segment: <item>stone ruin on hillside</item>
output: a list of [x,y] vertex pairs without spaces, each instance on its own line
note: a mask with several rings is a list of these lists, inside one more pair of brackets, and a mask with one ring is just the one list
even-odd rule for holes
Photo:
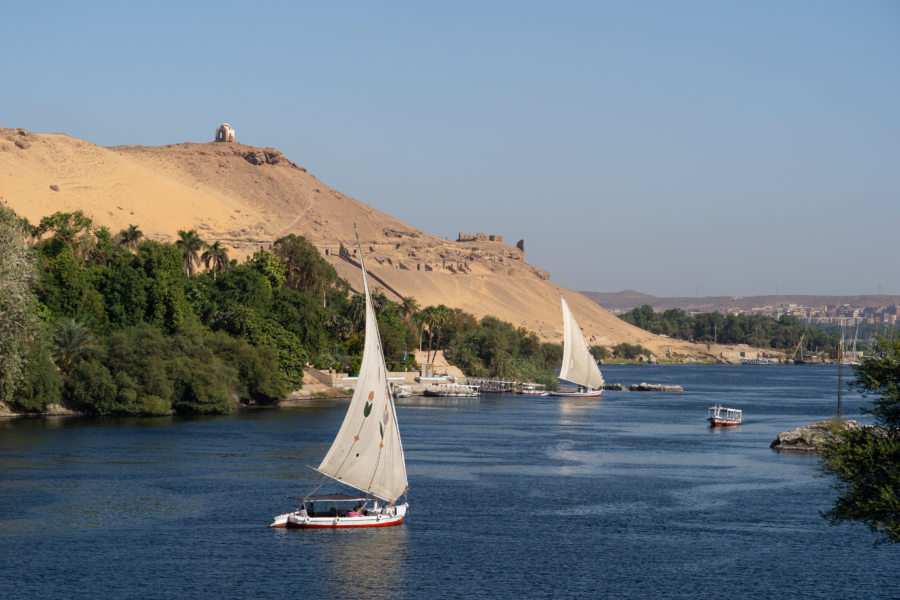
[[497,235],[493,234],[487,235],[482,232],[479,232],[475,234],[465,234],[460,231],[457,242],[485,241],[500,242],[504,241],[502,235]]
[[216,131],[215,138],[216,142],[235,142],[235,130],[227,123],[222,123]]

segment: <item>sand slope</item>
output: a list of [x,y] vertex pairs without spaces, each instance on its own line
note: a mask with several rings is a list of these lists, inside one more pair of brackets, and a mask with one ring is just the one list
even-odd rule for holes
[[543,340],[561,340],[562,321],[559,297],[565,295],[590,344],[613,345],[620,342],[639,343],[663,356],[669,347],[682,355],[709,356],[706,347],[662,338],[628,325],[581,294],[557,286],[548,280],[549,274],[527,263],[523,252],[512,245],[490,241],[452,242],[421,232],[384,213],[332,189],[272,148],[253,148],[237,143],[187,143],[158,147],[124,146],[105,148],[61,134],[37,134],[21,130],[0,128],[0,198],[33,223],[56,211],[84,210],[99,225],[107,225],[114,233],[134,223],[150,238],[173,241],[178,230],[195,228],[207,242],[219,241],[231,249],[231,257],[242,257],[290,232],[307,237],[357,290],[361,284],[354,248],[353,222],[358,223],[369,269],[390,297],[413,296],[423,306],[441,303],[479,316],[491,315],[536,332]]

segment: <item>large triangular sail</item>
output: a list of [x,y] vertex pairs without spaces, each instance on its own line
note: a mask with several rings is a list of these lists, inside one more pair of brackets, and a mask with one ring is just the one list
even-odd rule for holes
[[396,413],[387,378],[387,371],[360,245],[360,256],[365,297],[365,342],[358,382],[342,425],[330,449],[317,469],[336,480],[389,502],[396,501],[407,490],[407,478],[403,451],[396,417]]
[[587,343],[564,298],[561,297],[564,327],[564,347],[562,364],[559,378],[590,389],[602,389],[604,380],[596,361],[590,353]]

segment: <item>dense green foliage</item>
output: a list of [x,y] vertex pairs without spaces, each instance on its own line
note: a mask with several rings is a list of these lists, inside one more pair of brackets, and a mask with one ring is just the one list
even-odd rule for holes
[[755,347],[794,351],[800,343],[806,351],[822,351],[836,348],[840,340],[839,333],[803,326],[795,316],[783,315],[776,319],[760,315],[723,315],[717,312],[687,315],[684,310],[674,308],[658,313],[649,305],[643,305],[620,316],[623,320],[650,332],[690,341],[725,344],[747,344]]
[[836,429],[833,442],[821,447],[820,469],[835,479],[833,487],[839,494],[834,506],[822,515],[835,524],[849,520],[863,522],[872,531],[880,535],[879,542],[900,543],[900,334],[895,332],[888,336],[878,336],[871,356],[865,357],[855,369],[856,375],[853,384],[864,394],[877,394],[870,409],[880,430],[865,429],[858,431]]
[[[0,249],[20,261],[2,276],[17,281],[17,296],[1,296],[0,302],[15,302],[26,326],[9,335],[5,360],[18,370],[4,366],[14,408],[35,412],[56,401],[91,414],[223,413],[232,410],[236,400],[258,404],[275,402],[289,391],[301,387],[304,365],[358,372],[363,345],[365,313],[363,296],[349,294],[349,287],[304,237],[292,235],[277,240],[270,250],[261,249],[241,264],[229,260],[220,243],[206,244],[194,230],[180,231],[174,245],[145,239],[135,225],[114,235],[104,228],[96,229],[84,213],[55,213],[33,228],[9,211],[3,215],[8,235]],[[393,303],[376,288],[372,295],[388,369],[416,369],[412,350],[426,347],[431,357],[442,347],[471,374],[511,377],[549,383],[562,355],[559,344],[540,344],[535,335],[490,317],[481,320],[442,305],[420,308],[411,297]],[[32,240],[32,248],[24,246],[25,235]]]
[[534,333],[489,316],[485,317],[479,322],[465,313],[450,311],[443,321],[443,333],[446,344],[448,360],[459,366],[468,374],[481,377],[498,377],[540,383],[552,388],[557,384],[551,369],[559,367],[563,352],[559,344],[542,344]]
[[0,203],[0,400],[14,403],[14,391],[25,380],[31,381],[36,373],[28,373],[27,365],[29,357],[36,359],[40,356],[39,343],[35,340],[39,333],[36,315],[37,307],[32,287],[32,279],[34,275],[34,260],[24,246],[24,229],[29,228],[27,222],[19,219],[14,212]]

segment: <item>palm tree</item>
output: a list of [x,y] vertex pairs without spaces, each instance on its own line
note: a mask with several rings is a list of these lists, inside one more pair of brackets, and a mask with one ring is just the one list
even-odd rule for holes
[[360,294],[356,294],[351,299],[349,304],[348,317],[353,326],[354,331],[360,331],[363,327],[366,318],[365,313],[365,297]]
[[197,253],[206,245],[198,235],[196,231],[192,229],[186,232],[183,229],[178,231],[179,238],[176,242],[176,246],[181,250],[183,257],[183,264],[185,272],[189,276],[193,275],[195,268],[195,262],[199,267],[200,261]]
[[409,296],[401,298],[400,307],[401,312],[406,319],[409,320],[421,309],[417,301],[414,297]]
[[75,367],[93,347],[93,338],[90,331],[84,324],[69,318],[59,318],[54,325],[52,358],[57,367],[66,375],[70,375]]
[[388,300],[385,294],[382,292],[380,287],[376,289],[375,293],[371,296],[373,305],[373,309],[377,315],[382,315],[386,309],[388,305]]
[[421,335],[424,334],[424,330],[427,328],[429,333],[428,344],[428,348],[426,352],[426,363],[430,362],[428,359],[430,355],[431,351],[434,334],[434,328],[435,306],[428,306],[418,313],[417,316],[420,320],[420,342],[421,340]]
[[212,271],[215,279],[217,274],[228,269],[229,263],[227,249],[221,245],[218,240],[211,245],[207,245],[201,257],[202,262],[206,268]]
[[435,346],[434,353],[430,362],[434,362],[437,352],[440,347],[441,330],[443,326],[449,319],[451,312],[447,306],[441,304],[434,309],[434,313],[432,319],[433,327],[437,328],[437,342]]
[[137,249],[141,237],[143,237],[143,233],[138,229],[136,225],[130,225],[128,229],[120,231],[117,237],[117,244],[119,247],[123,247],[134,253]]

